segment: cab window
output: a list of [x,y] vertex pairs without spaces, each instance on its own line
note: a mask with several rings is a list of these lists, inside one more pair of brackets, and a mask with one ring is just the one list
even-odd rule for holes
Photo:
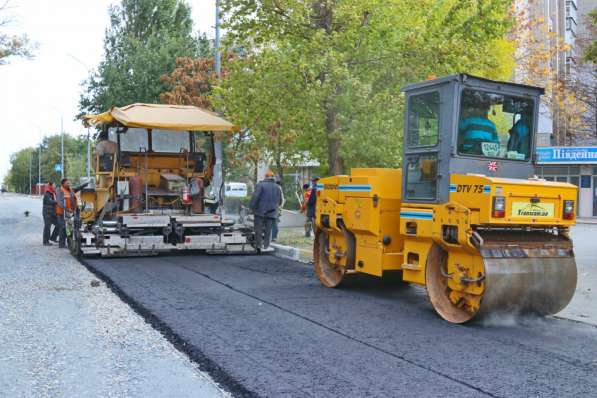
[[139,152],[148,150],[148,130],[141,128],[129,128],[123,133],[119,134],[120,142],[120,150],[124,152]]
[[517,97],[478,90],[464,89],[461,96],[460,113],[458,129],[458,153],[462,155],[470,155],[479,157],[505,159],[524,161],[529,159],[532,140],[534,105],[533,99]]
[[413,199],[434,200],[437,196],[437,154],[411,155],[406,160],[406,199]]
[[436,91],[417,95],[414,95],[409,98],[408,111],[408,147],[430,146],[434,146],[438,143],[439,126],[440,93]]
[[155,129],[152,132],[152,149],[154,152],[167,153],[179,153],[183,151],[190,151],[190,142],[189,133],[185,131],[174,131]]

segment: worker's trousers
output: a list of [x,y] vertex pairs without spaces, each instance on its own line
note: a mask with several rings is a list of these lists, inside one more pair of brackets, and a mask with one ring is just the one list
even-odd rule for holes
[[66,228],[64,215],[61,215],[57,216],[57,224],[59,240],[59,247],[66,247]]
[[276,218],[263,217],[259,216],[254,216],[255,247],[258,249],[267,249],[270,245],[272,233],[272,228]]
[[[44,222],[43,235],[43,243],[46,244],[51,240],[55,242],[58,237],[59,232],[58,227],[56,216],[43,215]],[[54,229],[50,237],[50,231],[53,224],[54,225]]]

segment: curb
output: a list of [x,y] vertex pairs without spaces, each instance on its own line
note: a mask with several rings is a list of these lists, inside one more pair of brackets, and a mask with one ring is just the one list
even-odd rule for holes
[[300,250],[294,247],[288,246],[283,245],[275,243],[271,243],[270,245],[274,250],[272,254],[278,257],[299,261],[301,260],[300,255]]
[[583,218],[581,219],[577,218],[576,221],[577,224],[597,224],[597,218]]

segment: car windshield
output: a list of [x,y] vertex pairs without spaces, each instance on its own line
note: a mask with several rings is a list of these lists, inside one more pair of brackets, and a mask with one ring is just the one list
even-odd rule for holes
[[458,154],[523,161],[529,159],[532,139],[534,107],[534,103],[531,99],[477,90],[466,89],[462,91],[458,135]]

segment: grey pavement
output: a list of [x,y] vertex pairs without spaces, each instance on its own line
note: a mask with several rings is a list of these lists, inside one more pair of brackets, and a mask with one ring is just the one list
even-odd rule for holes
[[[41,201],[37,198],[5,194],[0,197],[0,397],[210,397],[229,396],[214,381],[122,301],[102,282],[95,288],[90,283],[98,279],[65,251],[54,247],[41,246]],[[32,213],[28,218],[24,214],[26,209]]]
[[562,311],[557,316],[597,325],[597,225],[590,223],[578,224],[572,228],[571,235],[573,241],[578,273],[577,289],[573,298],[569,305]]

